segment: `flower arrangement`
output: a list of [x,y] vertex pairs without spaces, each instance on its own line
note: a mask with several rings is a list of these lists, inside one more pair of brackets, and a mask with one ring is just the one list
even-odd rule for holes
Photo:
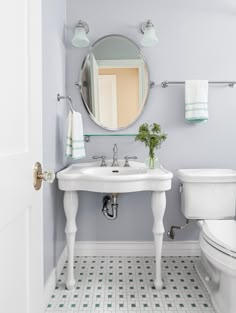
[[159,124],[155,123],[149,125],[148,123],[143,123],[139,128],[139,133],[135,136],[135,141],[139,141],[144,143],[147,148],[148,146],[149,150],[149,168],[155,168],[155,149],[156,149],[160,148],[162,143],[167,139],[167,134],[163,133],[162,134],[161,127]]

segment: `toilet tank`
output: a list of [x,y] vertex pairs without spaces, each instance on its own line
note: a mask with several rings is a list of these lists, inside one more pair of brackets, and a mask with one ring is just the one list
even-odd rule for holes
[[231,219],[235,217],[236,195],[236,171],[229,169],[180,169],[178,172],[178,177],[180,180],[181,204],[181,209],[184,216],[188,219]]

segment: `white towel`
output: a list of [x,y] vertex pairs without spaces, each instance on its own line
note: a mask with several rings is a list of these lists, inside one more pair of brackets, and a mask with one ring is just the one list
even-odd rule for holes
[[67,123],[68,126],[66,142],[66,156],[68,157],[72,157],[72,159],[80,159],[84,157],[85,157],[84,137],[83,130],[82,115],[78,112],[73,111],[73,112],[70,111],[68,116]]
[[198,123],[209,120],[208,119],[208,81],[206,80],[187,80],[189,81],[185,81],[185,119],[189,122],[194,123]]

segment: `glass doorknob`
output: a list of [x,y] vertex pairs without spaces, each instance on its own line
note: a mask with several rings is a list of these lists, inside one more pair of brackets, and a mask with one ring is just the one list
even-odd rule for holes
[[55,173],[52,171],[48,171],[42,172],[42,167],[40,162],[36,162],[34,166],[33,173],[33,183],[35,190],[39,190],[40,189],[42,184],[42,180],[46,181],[49,183],[53,183],[53,182],[55,179]]

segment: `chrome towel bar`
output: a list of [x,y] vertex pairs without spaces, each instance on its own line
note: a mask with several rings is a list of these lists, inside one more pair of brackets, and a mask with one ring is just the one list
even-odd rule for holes
[[[185,81],[164,81],[159,85],[154,82],[151,82],[150,84],[150,88],[157,87],[157,86],[161,86],[162,88],[166,88],[170,85],[180,85],[185,84]],[[236,81],[209,81],[209,84],[217,84],[228,85],[228,87],[233,88],[235,84],[236,86]]]

